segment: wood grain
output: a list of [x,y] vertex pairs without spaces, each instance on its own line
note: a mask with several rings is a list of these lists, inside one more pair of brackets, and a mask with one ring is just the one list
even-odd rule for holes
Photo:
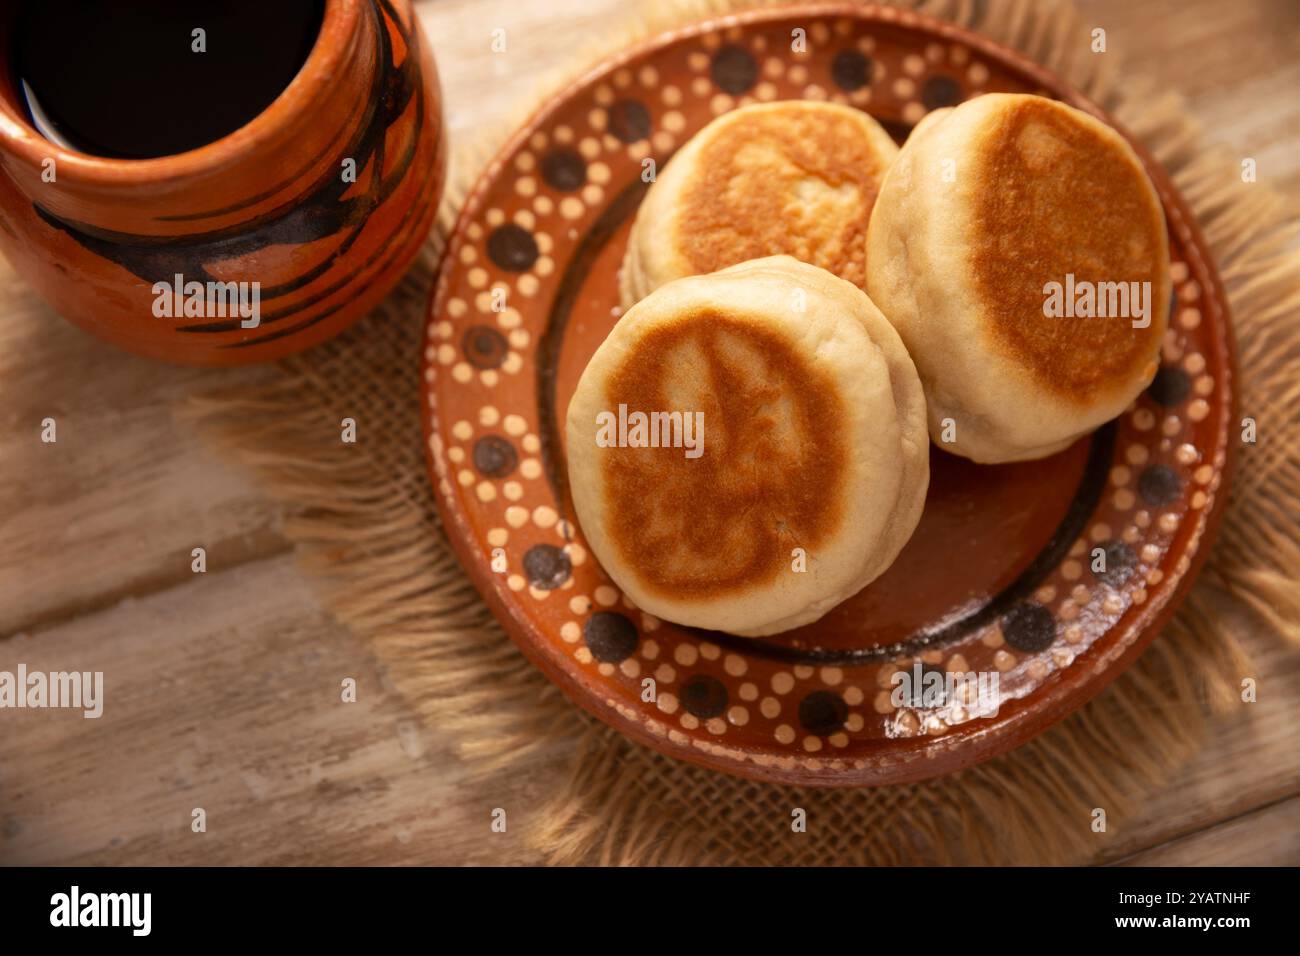
[[1107,30],[1108,45],[1130,71],[1150,73],[1187,99],[1193,115],[1205,127],[1206,140],[1225,145],[1244,158],[1256,158],[1260,183],[1269,183],[1293,199],[1300,195],[1300,98],[1294,94],[1300,82],[1300,5],[1290,0],[1234,0],[1230,3],[1176,0],[1095,0],[1077,4],[1085,19]]
[[[1106,862],[1133,856],[1141,860],[1143,850],[1150,850],[1169,840],[1186,837],[1222,821],[1300,793],[1300,757],[1294,720],[1295,709],[1300,703],[1300,656],[1280,639],[1269,638],[1256,631],[1245,645],[1252,664],[1250,671],[1234,678],[1254,677],[1260,691],[1256,703],[1242,703],[1237,711],[1213,723],[1207,744],[1171,781],[1169,785],[1115,833],[1098,859]],[[1290,863],[1300,862],[1300,855],[1292,855]],[[1280,846],[1294,846],[1294,841],[1285,841]],[[1227,616],[1231,609],[1224,607],[1220,614]],[[1220,861],[1208,857],[1203,863]]]
[[[166,366],[119,352],[58,318],[0,261],[0,388],[4,397],[0,416],[0,634],[28,630],[106,606],[128,595],[139,595],[175,585],[190,576],[191,549],[204,546],[211,567],[230,566],[288,548],[275,528],[278,511],[241,473],[205,452],[194,434],[173,422],[173,409],[182,397],[201,386],[248,384],[267,374],[266,368],[214,373]],[[53,418],[56,442],[42,442],[44,420]]]
[[1125,866],[1202,866],[1211,861],[1218,866],[1294,866],[1300,857],[1300,798],[1292,797],[1224,821],[1184,837],[1124,859],[1118,864]]
[[[324,613],[277,530],[279,511],[243,475],[209,454],[171,412],[188,393],[255,382],[266,370],[215,372],[165,367],[117,353],[56,318],[0,264],[0,635],[0,668],[104,670],[106,711],[98,721],[58,711],[0,711],[0,863],[354,863],[512,864],[536,862],[519,841],[517,828],[564,768],[564,747],[534,755],[506,779],[477,779],[453,756],[452,745],[415,720],[368,650]],[[1260,177],[1295,198],[1300,190],[1300,8],[1286,0],[1149,0],[1094,0],[1080,4],[1130,68],[1154,73],[1185,96],[1210,137],[1259,162]],[[1300,657],[1257,633],[1250,642],[1261,684],[1260,701],[1217,725],[1209,747],[1108,842],[1103,859],[1128,865],[1300,863],[1300,761],[1293,716],[1300,707]],[[519,104],[588,42],[650,6],[625,0],[560,0],[538,5],[504,0],[421,0],[417,7],[439,60],[451,134],[460,138],[518,115]],[[207,547],[209,573],[190,572],[190,548]],[[495,835],[488,825],[494,807],[504,807],[513,825]],[[340,681],[349,675],[359,683],[357,704],[340,701]],[[40,442],[40,422],[50,416],[58,421],[58,444]],[[207,833],[192,833],[189,812],[199,805],[208,813]],[[507,53],[491,53],[491,29],[507,29]]]
[[[525,862],[530,858],[509,821],[526,819],[545,782],[526,773],[497,786],[478,783],[435,732],[425,728],[390,689],[378,661],[320,609],[290,557],[280,555],[224,573],[193,575],[190,583],[28,636],[0,642],[0,669],[103,671],[103,716],[91,720],[74,710],[6,710],[0,742],[0,863],[300,864],[313,862],[388,863]],[[507,832],[491,832],[492,810],[506,808]],[[206,833],[191,831],[193,809],[206,811]],[[343,702],[343,679],[356,680],[356,703]]]

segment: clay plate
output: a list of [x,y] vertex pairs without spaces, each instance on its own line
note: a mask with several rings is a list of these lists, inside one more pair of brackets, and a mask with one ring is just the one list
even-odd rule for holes
[[[561,428],[577,377],[618,316],[617,272],[634,212],[644,193],[643,160],[664,161],[714,116],[745,103],[802,97],[833,100],[866,109],[900,140],[927,111],[993,90],[1049,94],[1112,121],[1062,82],[1021,57],[968,32],[914,14],[884,8],[823,6],[726,16],[664,35],[600,66],[549,104],[501,150],[464,206],[438,282],[428,323],[422,396],[430,470],[445,528],[464,566],[519,647],[573,700],[623,732],[665,753],[728,772],[765,780],[830,785],[891,784],[946,773],[1010,749],[1080,706],[1122,671],[1157,633],[1202,561],[1226,493],[1233,414],[1233,354],[1225,296],[1201,234],[1164,173],[1143,153],[1165,206],[1170,231],[1174,306],[1158,379],[1121,418],[1051,459],[1009,466],[978,466],[934,449],[927,510],[914,536],[888,573],[813,625],[762,640],[698,631],[657,620],[633,607],[594,561],[575,522],[566,487]],[[959,699],[940,706],[894,706],[891,677],[899,667],[998,673],[998,713],[974,718]],[[807,54],[790,51],[794,29],[805,30]],[[1095,548],[1105,551],[1106,571],[1093,573]]]

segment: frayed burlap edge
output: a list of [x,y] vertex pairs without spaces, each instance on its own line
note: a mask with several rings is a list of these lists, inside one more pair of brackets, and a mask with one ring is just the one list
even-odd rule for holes
[[[1200,583],[1160,639],[1096,701],[1011,754],[948,777],[908,786],[846,792],[780,787],[738,780],[673,761],[632,743],[571,706],[519,654],[479,598],[440,533],[425,475],[417,402],[423,317],[434,268],[451,222],[481,166],[512,126],[459,150],[437,228],[420,261],[380,309],[348,334],[283,364],[277,380],[256,392],[213,394],[189,402],[182,415],[257,474],[290,511],[283,531],[298,545],[304,566],[323,582],[322,598],[338,619],[372,644],[399,692],[483,774],[512,773],[538,751],[571,746],[564,784],[527,820],[529,842],[550,862],[624,864],[765,864],[1062,863],[1091,859],[1109,842],[1091,830],[1093,808],[1105,808],[1113,835],[1138,803],[1199,749],[1212,716],[1240,706],[1236,688],[1246,669],[1237,637],[1239,627],[1265,627],[1299,641],[1300,465],[1293,454],[1300,383],[1285,372],[1300,351],[1300,254],[1278,197],[1263,186],[1240,183],[1235,159],[1204,151],[1179,97],[1126,78],[1122,93],[1114,81],[1114,58],[1089,53],[1086,30],[1069,4],[1031,0],[953,0],[902,4],[970,27],[1052,68],[1116,115],[1153,150],[1196,212],[1230,291],[1240,346],[1242,414],[1257,419],[1262,441],[1243,449],[1221,537]],[[575,70],[630,42],[709,13],[765,5],[727,0],[676,0],[575,57]],[[357,418],[358,443],[338,441],[342,416]],[[791,833],[791,809],[808,811],[808,833]],[[1228,605],[1245,607],[1249,615],[1224,613]]]

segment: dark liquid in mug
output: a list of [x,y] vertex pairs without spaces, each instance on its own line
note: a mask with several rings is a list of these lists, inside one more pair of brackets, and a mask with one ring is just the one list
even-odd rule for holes
[[[141,159],[166,156],[201,147],[239,129],[270,105],[298,73],[320,32],[325,0],[32,0],[19,15],[13,49],[17,89],[25,99],[32,123],[46,138],[77,151],[108,158]],[[197,52],[194,31],[202,28],[204,52]]]

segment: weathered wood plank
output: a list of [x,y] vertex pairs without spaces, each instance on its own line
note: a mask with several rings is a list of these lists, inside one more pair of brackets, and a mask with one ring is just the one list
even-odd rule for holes
[[1225,866],[1294,866],[1300,863],[1300,796],[1281,801],[1124,859],[1120,864],[1126,866],[1202,866],[1211,864]]
[[1294,716],[1300,706],[1300,655],[1282,641],[1254,633],[1245,644],[1254,666],[1245,676],[1257,679],[1258,702],[1240,705],[1240,710],[1214,722],[1205,748],[1137,815],[1125,822],[1102,858],[1112,861],[1179,839],[1300,792],[1300,754]]
[[[205,546],[213,568],[240,562],[288,548],[274,527],[278,511],[240,471],[206,453],[194,433],[174,423],[172,410],[181,397],[199,388],[255,381],[265,370],[206,371],[171,367],[122,354],[61,320],[0,261],[0,463],[0,635],[96,609],[126,596],[169,586],[190,577],[190,549]],[[42,421],[54,419],[56,443],[42,442]]]
[[[499,835],[489,831],[492,809],[503,806],[510,820],[523,820],[546,784],[545,761],[494,785],[476,781],[435,732],[425,729],[392,689],[375,658],[321,610],[289,557],[253,562],[229,573],[198,575],[191,583],[27,637],[0,641],[0,669],[103,671],[103,715],[95,720],[67,710],[4,710],[0,720],[0,862],[105,864],[514,863],[528,861],[514,827]],[[191,832],[191,812],[198,806],[207,812],[207,832]],[[357,702],[342,702],[342,680],[356,680]],[[559,754],[545,756],[554,768]]]
[[1187,99],[1193,116],[1205,127],[1208,140],[1229,146],[1235,153],[1257,159],[1259,180],[1294,198],[1300,198],[1300,99],[1293,94],[1300,81],[1300,7],[1289,0],[1235,0],[1231,3],[1176,0],[1089,0],[1077,4],[1086,23],[1107,29],[1108,49],[1120,58],[1126,71],[1159,77],[1163,87],[1180,92]]

